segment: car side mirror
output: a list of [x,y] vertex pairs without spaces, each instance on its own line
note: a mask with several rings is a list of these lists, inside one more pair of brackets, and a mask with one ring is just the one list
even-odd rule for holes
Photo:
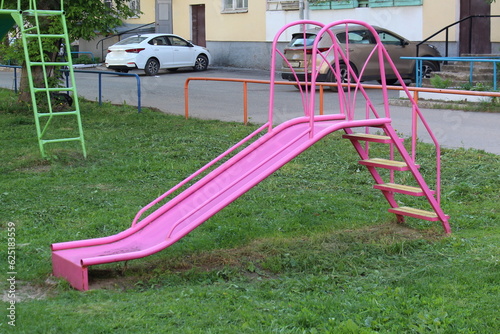
[[405,40],[402,40],[401,42],[401,46],[404,47],[410,44],[409,41]]

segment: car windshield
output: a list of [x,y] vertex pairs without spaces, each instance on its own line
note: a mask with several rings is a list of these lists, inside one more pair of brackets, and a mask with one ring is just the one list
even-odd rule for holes
[[314,42],[315,39],[317,35],[316,34],[306,33],[307,34],[301,33],[297,33],[293,35],[292,39],[289,45],[291,47],[300,47],[305,45],[306,46],[311,46]]
[[147,37],[141,36],[131,36],[115,44],[116,45],[124,45],[133,44],[137,44],[147,39]]

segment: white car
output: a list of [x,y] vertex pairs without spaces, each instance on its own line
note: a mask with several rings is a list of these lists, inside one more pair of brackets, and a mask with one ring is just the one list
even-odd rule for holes
[[195,45],[179,36],[170,34],[144,34],[131,36],[109,47],[105,62],[106,67],[113,70],[126,73],[130,70],[135,69],[139,69],[144,70],[147,75],[156,75],[160,69],[166,69],[174,71],[182,67],[192,67],[196,71],[201,71],[206,70],[211,60],[211,56],[207,48]]

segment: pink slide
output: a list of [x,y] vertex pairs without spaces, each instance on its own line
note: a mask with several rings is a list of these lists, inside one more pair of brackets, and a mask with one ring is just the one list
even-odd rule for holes
[[[360,164],[367,167],[375,182],[374,188],[381,190],[391,207],[388,211],[396,214],[398,221],[402,223],[405,216],[432,221],[441,221],[446,233],[450,233],[449,218],[440,208],[440,153],[437,141],[373,28],[360,21],[344,20],[327,25],[307,20],[288,24],[278,32],[273,42],[269,111],[269,121],[201,169],[139,211],[130,228],[120,233],[108,237],[52,244],[53,275],[67,279],[73,287],[79,290],[88,290],[88,266],[141,258],[158,252],[172,245],[250,189],[328,134],[338,130],[345,130],[344,138],[350,140],[361,159]],[[312,64],[319,64],[334,58],[329,67],[337,82],[341,82],[341,73],[346,74],[352,84],[338,90],[338,103],[331,104],[335,112],[327,115],[315,115],[317,67],[308,68],[310,62],[288,62],[277,47],[281,34],[288,28],[297,26],[304,32],[309,25],[321,28],[310,51],[307,45],[303,46],[304,58],[313,57]],[[302,99],[305,116],[290,120],[273,128],[274,88],[276,69],[276,55],[280,55],[293,72],[299,71],[311,73],[304,77],[312,80],[304,83],[295,75]],[[411,142],[411,155],[406,149],[396,131],[392,128],[384,70],[387,63],[396,74],[412,105],[410,117],[414,131]],[[357,74],[349,64],[349,54],[343,53],[350,47],[340,45],[329,28],[337,25],[344,26],[347,34],[352,25],[365,26],[373,35],[376,42],[366,63]],[[437,168],[436,191],[430,189],[420,173],[416,161],[417,123],[419,119],[436,144]],[[370,58],[375,55],[379,62],[382,80],[381,93],[384,98],[383,111],[378,113],[361,84],[363,71]],[[395,193],[426,198],[431,210],[401,207],[395,197]],[[367,142],[375,142],[390,146],[390,160],[372,156]],[[408,172],[413,174],[417,186],[400,185],[393,182],[395,172]],[[203,173],[203,177],[141,220],[142,215]],[[334,42],[328,51],[319,51],[317,45],[323,34],[329,34]],[[205,172],[228,155],[259,135],[263,135],[210,172]],[[365,99],[365,114],[354,117],[358,92]],[[390,180],[384,180],[378,169],[390,169]],[[373,128],[385,135],[376,135],[369,132]],[[303,63],[306,67],[301,69],[293,67]],[[356,128],[361,128],[362,133],[353,133]]]
[[[153,254],[170,246],[278,169],[326,135],[347,126],[352,127],[354,122],[345,122],[342,116],[331,115],[327,117],[317,117],[314,126],[315,135],[311,139],[309,118],[303,117],[289,121],[277,127],[210,173],[137,224],[121,233],[109,237],[52,244],[53,272],[55,276],[66,278],[75,289],[88,290],[88,266],[140,258]],[[380,125],[389,120],[377,119],[370,122],[374,125]],[[365,125],[367,121],[359,121],[359,125]]]

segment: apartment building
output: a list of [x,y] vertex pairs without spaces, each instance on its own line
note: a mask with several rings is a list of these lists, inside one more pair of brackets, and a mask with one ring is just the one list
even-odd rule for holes
[[[283,25],[301,19],[307,19],[326,23],[346,19],[359,20],[391,30],[411,40],[423,40],[450,25],[448,29],[433,37],[430,41],[439,48],[443,55],[447,49],[450,56],[471,53],[500,53],[500,2],[495,2],[490,5],[487,0],[296,0],[134,0],[130,3],[143,13],[124,22],[121,32],[140,27],[153,31],[179,34],[197,44],[207,46],[213,55],[213,65],[265,69],[269,68],[270,52],[270,45],[276,33]],[[119,40],[118,36],[101,41],[81,42],[80,50],[87,48],[98,56],[108,46]],[[474,17],[466,20],[460,24],[452,25],[463,18],[476,15],[490,15],[494,17],[482,18]],[[283,39],[284,45],[289,37],[285,35]]]

